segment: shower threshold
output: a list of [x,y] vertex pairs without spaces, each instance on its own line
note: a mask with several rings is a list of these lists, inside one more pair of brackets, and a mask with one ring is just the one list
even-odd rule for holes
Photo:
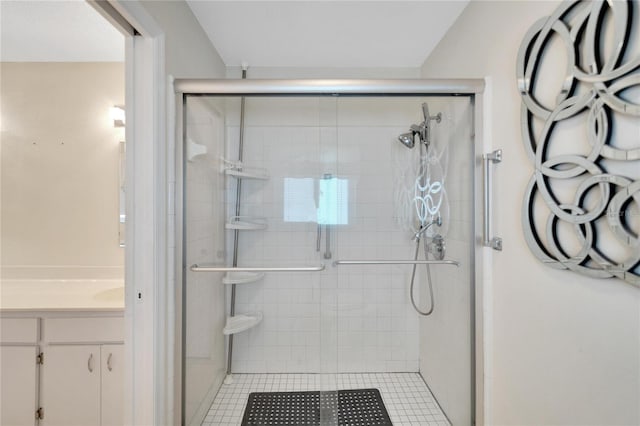
[[370,388],[378,389],[394,426],[451,426],[421,377],[418,373],[347,373],[343,374],[234,374],[234,383],[222,386],[201,426],[240,426],[250,392],[276,392],[327,391]]

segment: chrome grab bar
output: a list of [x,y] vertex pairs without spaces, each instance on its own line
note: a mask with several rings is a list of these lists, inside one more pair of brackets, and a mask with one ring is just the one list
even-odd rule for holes
[[325,269],[325,265],[306,267],[236,267],[214,266],[201,266],[197,264],[193,264],[190,268],[191,271],[196,272],[311,272],[322,271]]
[[413,264],[437,265],[439,264],[459,266],[459,262],[452,260],[337,260],[333,262],[333,266],[346,265],[384,265]]
[[491,223],[492,219],[492,182],[491,163],[496,164],[502,162],[502,150],[498,149],[490,153],[483,155],[484,171],[484,226],[483,245],[498,251],[502,251],[502,239],[498,237],[492,237]]

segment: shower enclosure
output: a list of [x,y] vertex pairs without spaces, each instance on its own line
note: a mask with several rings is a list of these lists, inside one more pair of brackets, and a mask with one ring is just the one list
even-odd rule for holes
[[[476,325],[477,287],[482,237],[477,236],[476,196],[478,185],[481,81],[371,80],[248,80],[185,80],[175,82],[179,98],[178,176],[183,176],[177,197],[182,275],[180,285],[182,305],[182,415],[184,424],[202,424],[217,393],[245,375],[289,374],[292,381],[311,373],[322,401],[335,395],[347,375],[412,373],[423,379],[451,424],[473,424],[476,413]],[[321,424],[338,424],[336,410],[320,409]],[[393,423],[402,424],[401,416],[389,409]],[[422,425],[430,419],[415,418]],[[390,396],[381,395],[388,406]]]

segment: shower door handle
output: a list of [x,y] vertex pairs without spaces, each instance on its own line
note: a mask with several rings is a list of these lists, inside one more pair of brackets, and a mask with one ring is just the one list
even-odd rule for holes
[[502,251],[502,238],[492,236],[492,176],[491,163],[496,164],[502,162],[502,150],[498,149],[490,153],[483,155],[484,181],[484,226],[483,245],[498,251]]

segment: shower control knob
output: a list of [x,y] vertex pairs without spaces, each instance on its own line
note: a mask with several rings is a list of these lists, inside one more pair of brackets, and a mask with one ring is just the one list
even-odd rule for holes
[[445,256],[446,246],[445,239],[441,235],[437,234],[432,237],[428,247],[428,251],[432,254],[435,260],[443,260]]

